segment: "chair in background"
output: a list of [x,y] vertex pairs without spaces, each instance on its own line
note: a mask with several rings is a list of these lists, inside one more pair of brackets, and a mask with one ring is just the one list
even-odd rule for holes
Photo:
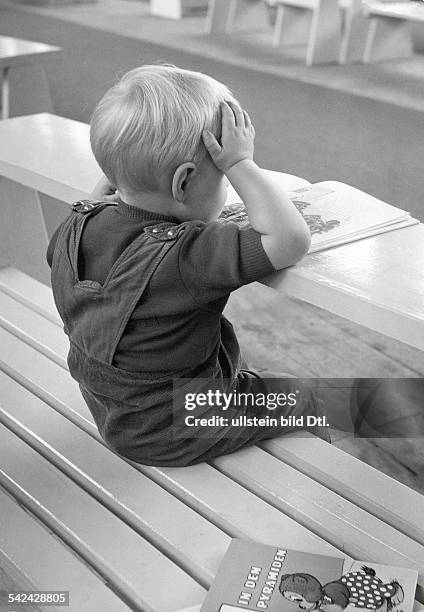
[[273,47],[279,47],[282,43],[288,46],[293,45],[306,44],[306,65],[310,66],[314,64],[338,62],[341,44],[342,24],[338,0],[276,0],[277,10],[273,41]]
[[368,29],[363,58],[364,63],[407,57],[413,54],[412,32],[411,28],[412,22],[424,23],[424,3],[407,1],[399,2],[391,2],[371,1],[364,4],[368,19]]

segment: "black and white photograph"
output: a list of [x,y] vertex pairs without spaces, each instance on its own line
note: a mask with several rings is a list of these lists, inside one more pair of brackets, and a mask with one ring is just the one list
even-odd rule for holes
[[424,0],[0,0],[0,612],[367,612],[424,612]]

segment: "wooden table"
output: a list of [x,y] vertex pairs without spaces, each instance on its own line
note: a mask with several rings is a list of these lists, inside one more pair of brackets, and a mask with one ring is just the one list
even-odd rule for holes
[[[424,351],[424,224],[419,224],[310,255],[294,267],[277,273],[267,280],[267,284],[278,290],[322,308],[418,348]],[[36,234],[35,203],[38,207],[38,223],[43,222],[54,207],[44,201],[38,192],[68,203],[88,195],[101,174],[90,150],[87,125],[48,114],[40,114],[7,120],[0,124],[0,176],[4,177],[0,184],[0,205],[4,211],[9,205],[9,215],[15,215],[27,205],[27,215],[19,222],[30,222],[32,230],[23,236],[20,251],[28,251],[31,237],[38,241]],[[303,179],[292,176],[288,178],[288,189],[304,183]],[[51,233],[48,224],[40,256],[43,262],[47,235]],[[3,265],[16,264],[15,260],[7,262],[3,251]],[[10,235],[12,223],[2,231]],[[1,242],[5,244],[9,236],[1,235]],[[63,216],[68,211],[64,205]]]
[[1,88],[2,106],[2,119],[8,118],[10,105],[9,100],[10,87],[9,82],[9,70],[16,67],[43,63],[56,59],[61,50],[59,47],[51,46],[43,43],[14,38],[5,36],[0,36],[0,67],[2,74]]

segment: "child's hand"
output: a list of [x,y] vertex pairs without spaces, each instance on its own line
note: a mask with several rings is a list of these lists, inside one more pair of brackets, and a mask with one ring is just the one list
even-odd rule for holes
[[95,200],[117,202],[121,199],[119,193],[116,189],[105,176],[102,176],[91,193],[90,197]]
[[210,131],[204,131],[202,136],[204,144],[216,166],[224,173],[227,173],[229,169],[242,160],[252,160],[254,151],[254,141],[255,131],[248,114],[233,102],[223,102],[221,105],[222,127],[221,138],[221,144]]

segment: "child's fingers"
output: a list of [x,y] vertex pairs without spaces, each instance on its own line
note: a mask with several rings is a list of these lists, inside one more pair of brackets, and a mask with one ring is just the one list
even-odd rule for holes
[[202,139],[205,146],[212,158],[213,159],[220,153],[222,148],[213,134],[209,130],[204,130],[202,134]]
[[225,129],[225,125],[230,125],[235,126],[236,124],[236,117],[233,110],[232,106],[229,102],[225,101],[221,103],[221,111],[223,128]]
[[247,111],[243,110],[244,122],[246,127],[253,127],[249,114],[248,115]]
[[243,112],[240,106],[234,102],[232,101],[228,101],[227,104],[230,108],[233,114],[236,127],[237,126],[244,126],[244,119]]

